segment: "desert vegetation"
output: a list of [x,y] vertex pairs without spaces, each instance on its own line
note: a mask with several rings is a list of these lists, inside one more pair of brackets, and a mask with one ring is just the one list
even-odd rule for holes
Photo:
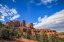
[[26,38],[27,36],[27,39],[37,40],[39,42],[64,42],[64,38],[60,38],[56,35],[58,34],[52,34],[52,35],[48,37],[46,34],[47,33],[38,34],[36,31],[35,35],[30,35],[29,32],[26,36],[25,34],[26,37],[23,38]]
[[12,40],[18,38],[24,38],[33,40],[37,40],[39,42],[64,42],[64,38],[60,38],[56,36],[58,35],[56,34],[51,35],[48,37],[45,32],[41,34],[39,34],[36,32],[35,31],[35,35],[31,35],[30,31],[28,29],[24,35],[23,32],[19,31],[21,30],[16,30],[15,27],[10,27],[3,24],[2,23],[1,21],[0,23],[0,42],[5,42],[5,40]]

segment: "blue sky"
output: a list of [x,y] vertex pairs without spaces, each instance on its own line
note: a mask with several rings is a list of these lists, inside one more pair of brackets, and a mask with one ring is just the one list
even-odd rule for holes
[[[34,23],[34,27],[37,28],[38,28],[41,29],[39,28],[43,29],[41,28],[46,29],[53,29],[59,31],[64,31],[64,23],[63,25],[64,21],[63,23],[64,19],[64,0],[0,0],[0,21],[4,22],[16,19],[20,21],[25,20],[26,20],[26,22],[27,24],[31,22]],[[59,21],[59,22],[58,23],[58,21]]]

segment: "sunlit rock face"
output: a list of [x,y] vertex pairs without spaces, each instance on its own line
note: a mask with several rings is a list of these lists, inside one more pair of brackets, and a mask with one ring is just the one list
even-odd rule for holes
[[21,24],[22,27],[25,27],[26,25],[26,23],[24,19]]
[[14,22],[15,26],[16,27],[20,27],[20,21],[16,21]]
[[15,25],[13,21],[9,21],[11,22],[6,22],[6,24],[4,25],[10,26],[14,26]]
[[33,28],[33,23],[30,23],[26,26],[29,28]]
[[6,22],[6,24],[4,25],[15,27],[20,27],[20,21],[16,21],[18,20],[14,21]]
[[16,20],[14,21],[6,22],[6,24],[4,25],[15,27],[16,29],[20,29],[23,33],[24,35],[28,29],[29,33],[32,33],[30,34],[35,35],[35,31],[36,32],[39,34],[41,34],[45,32],[47,35],[48,36],[52,35],[53,34],[57,34],[58,36],[59,37],[64,38],[64,34],[59,33],[54,30],[47,29],[43,28],[45,29],[36,29],[33,27],[33,23],[29,23],[26,27],[26,21],[24,19],[21,24],[20,21]]

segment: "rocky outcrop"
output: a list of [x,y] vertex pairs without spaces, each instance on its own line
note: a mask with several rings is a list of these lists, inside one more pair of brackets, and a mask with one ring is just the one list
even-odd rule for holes
[[33,23],[30,23],[26,26],[29,28],[33,28]]
[[18,28],[16,29],[20,29],[25,35],[25,33],[28,29],[30,31],[32,35],[34,35],[36,31],[38,34],[42,34],[44,32],[49,36],[56,33],[57,34],[58,34],[59,37],[64,37],[64,34],[62,34],[58,33],[54,30],[47,29],[43,28],[45,29],[36,29],[33,27],[33,23],[29,23],[26,27],[26,23],[24,19],[20,25],[20,21],[16,20],[14,21],[6,22],[7,27],[8,26],[12,26],[16,28],[17,26]]
[[14,21],[6,22],[6,24],[5,25],[13,27],[20,27],[20,21],[16,21],[18,20]]
[[25,27],[26,25],[25,20],[23,20],[21,24],[21,27]]

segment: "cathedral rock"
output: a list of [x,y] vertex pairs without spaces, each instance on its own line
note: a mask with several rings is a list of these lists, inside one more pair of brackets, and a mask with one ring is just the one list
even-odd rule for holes
[[26,21],[24,19],[21,24],[20,21],[16,20],[14,21],[6,22],[6,24],[5,25],[14,27],[21,30],[25,35],[26,31],[26,30],[30,30],[28,31],[33,35],[34,35],[36,31],[39,35],[40,34],[44,32],[49,36],[53,34],[57,34],[58,36],[59,37],[64,38],[64,34],[54,31],[56,30],[44,29],[36,29],[33,27],[33,23],[28,23],[30,24],[26,25]]

